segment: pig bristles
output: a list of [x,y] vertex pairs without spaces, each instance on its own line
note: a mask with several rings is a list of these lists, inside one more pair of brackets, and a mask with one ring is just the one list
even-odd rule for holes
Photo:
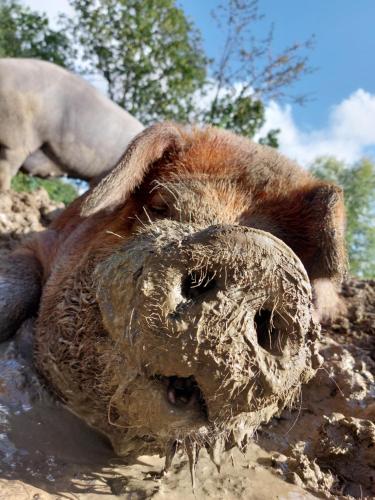
[[[297,423],[300,417],[302,408],[302,391],[300,390],[299,389],[298,396],[296,394],[296,400],[298,397],[299,402],[297,415],[295,419],[292,424],[284,435],[285,438],[289,433],[290,433]],[[290,404],[290,408],[292,405],[293,404]]]
[[123,239],[121,240],[125,239],[124,236],[118,234],[112,231],[107,230],[106,233],[109,234],[113,235],[119,238],[119,239]]
[[142,226],[147,229],[149,227],[145,224],[144,223],[138,215],[135,216],[135,217]]
[[149,223],[149,224],[153,225],[154,223],[152,219],[150,217],[150,215],[149,215],[145,206],[142,207],[145,214]]
[[166,444],[165,453],[165,463],[164,472],[167,473],[170,469],[173,463],[173,459],[178,451],[180,451],[187,456],[188,459],[192,488],[195,492],[196,482],[196,469],[199,457],[199,453],[202,448],[206,448],[210,458],[220,474],[221,470],[221,459],[228,441],[233,437],[236,445],[241,453],[245,453],[249,441],[257,431],[262,422],[258,421],[253,423],[253,427],[245,430],[240,433],[223,427],[223,423],[220,421],[220,427],[217,427],[215,421],[210,432],[202,434],[199,432],[191,432],[187,435],[182,435],[171,441]]
[[156,190],[163,188],[169,192],[174,198],[175,202],[178,202],[178,193],[174,191],[176,190],[171,189],[170,185],[167,184],[169,183],[165,183],[158,181],[154,181],[153,183],[154,185],[150,191],[150,193],[154,192]]
[[339,385],[335,377],[330,373],[328,371],[324,366],[322,366],[317,370],[323,370],[331,381],[332,381],[340,393],[342,397],[345,397],[345,393],[344,392]]

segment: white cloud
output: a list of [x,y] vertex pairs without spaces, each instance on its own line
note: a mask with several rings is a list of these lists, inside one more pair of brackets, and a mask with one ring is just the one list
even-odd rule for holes
[[319,129],[308,131],[301,130],[295,122],[291,105],[282,106],[275,102],[270,102],[266,109],[266,123],[259,135],[263,135],[273,128],[279,128],[281,131],[279,135],[280,150],[288,156],[295,159],[303,165],[307,165],[319,156],[330,155],[346,161],[350,163],[355,161],[365,154],[367,149],[375,146],[375,96],[361,89],[360,88],[339,104],[332,107],[329,113],[326,127]]
[[52,26],[55,26],[55,22],[57,18],[57,14],[60,13],[71,14],[73,11],[69,4],[68,0],[22,0],[22,3],[32,9],[37,11],[46,13],[50,19]]

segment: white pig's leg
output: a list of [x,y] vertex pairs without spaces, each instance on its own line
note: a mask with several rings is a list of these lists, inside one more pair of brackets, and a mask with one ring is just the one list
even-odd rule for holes
[[10,149],[3,145],[0,145],[0,191],[4,191],[10,189],[11,181],[12,178],[17,172],[27,157],[28,153],[23,148],[19,149]]

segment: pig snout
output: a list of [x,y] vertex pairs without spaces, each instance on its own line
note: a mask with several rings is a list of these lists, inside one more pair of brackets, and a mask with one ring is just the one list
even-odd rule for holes
[[[127,411],[133,407],[131,418],[150,432],[161,433],[193,425],[225,425],[246,415],[246,426],[255,426],[293,398],[302,381],[309,378],[320,360],[313,347],[319,329],[312,319],[310,284],[304,268],[296,255],[283,242],[263,231],[240,226],[212,226],[205,229],[186,227],[169,221],[150,232],[142,233],[97,267],[96,272],[98,282],[97,297],[105,327],[125,357],[128,370],[138,374],[132,394],[127,396]],[[152,416],[155,411],[164,416],[154,424]]]

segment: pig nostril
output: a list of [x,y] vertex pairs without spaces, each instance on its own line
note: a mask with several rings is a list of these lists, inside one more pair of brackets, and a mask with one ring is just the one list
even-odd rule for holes
[[214,290],[217,286],[217,284],[213,274],[207,273],[204,276],[200,273],[193,271],[186,276],[182,283],[181,290],[182,296],[188,299],[196,299],[210,291]]
[[281,330],[273,325],[277,318],[277,314],[266,309],[262,309],[257,312],[254,318],[254,324],[256,332],[258,344],[261,347],[269,353],[273,355],[281,355],[283,351],[283,339]]

